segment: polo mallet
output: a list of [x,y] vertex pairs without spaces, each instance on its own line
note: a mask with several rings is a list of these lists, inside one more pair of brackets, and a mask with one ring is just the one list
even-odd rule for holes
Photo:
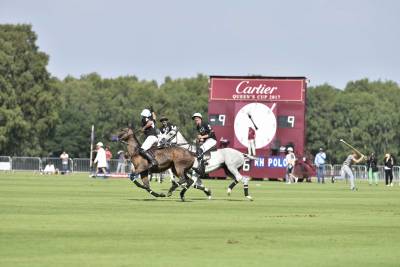
[[258,128],[253,120],[253,119],[250,113],[247,113],[248,116],[252,123],[255,128],[255,130],[258,130]]
[[342,139],[340,139],[340,143],[341,142],[356,152],[360,155],[360,156],[365,157],[365,155],[361,153],[361,152],[351,145],[344,140]]

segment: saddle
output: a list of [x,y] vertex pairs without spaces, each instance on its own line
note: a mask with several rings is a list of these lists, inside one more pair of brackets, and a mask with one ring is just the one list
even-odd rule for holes
[[153,145],[152,145],[150,149],[147,150],[148,153],[152,155],[151,156],[155,158],[155,153],[154,155],[155,150],[157,150],[161,148],[157,146],[157,144]]

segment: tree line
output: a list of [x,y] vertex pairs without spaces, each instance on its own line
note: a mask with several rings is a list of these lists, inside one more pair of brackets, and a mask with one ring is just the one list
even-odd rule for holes
[[[74,157],[89,157],[90,128],[93,123],[96,128],[96,139],[110,144],[112,152],[122,148],[120,144],[108,142],[110,136],[115,130],[128,125],[138,127],[140,123],[140,113],[143,108],[152,106],[158,116],[166,116],[179,127],[185,136],[194,137],[195,131],[191,117],[192,112],[207,114],[208,96],[208,76],[200,74],[195,77],[172,79],[168,76],[160,86],[156,81],[141,80],[135,76],[125,76],[109,79],[93,73],[79,77],[67,77],[62,80],[52,76],[47,70],[49,57],[36,46],[37,36],[30,25],[0,25],[0,155],[57,156],[64,150]],[[349,82],[342,91],[328,84],[309,87],[307,91],[306,136],[306,150],[314,155],[321,146],[326,149],[329,162],[340,163],[350,151],[338,143],[341,137],[365,153],[375,152],[379,157],[388,152],[396,156],[399,154],[399,136],[400,122],[398,116],[400,105],[400,89],[398,84],[392,81],[371,81],[365,79]]]

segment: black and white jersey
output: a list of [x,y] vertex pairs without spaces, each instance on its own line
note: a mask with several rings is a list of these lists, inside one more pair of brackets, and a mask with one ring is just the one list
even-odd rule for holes
[[172,123],[168,122],[167,123],[164,127],[164,124],[160,129],[161,134],[164,134],[165,135],[169,133],[170,131],[175,130],[176,130],[176,125],[175,127]]
[[150,119],[151,123],[152,121],[152,126],[145,129],[144,131],[144,135],[147,137],[151,135],[157,136],[157,132],[154,121],[151,117],[143,117],[141,123],[142,127],[144,127]]
[[201,124],[197,126],[197,130],[200,135],[206,135],[206,133],[209,137],[205,139],[211,138],[216,140],[216,137],[214,132],[210,125],[208,123],[202,122]]

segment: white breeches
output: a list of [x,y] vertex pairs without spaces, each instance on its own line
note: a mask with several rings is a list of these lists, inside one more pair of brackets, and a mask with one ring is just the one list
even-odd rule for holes
[[208,151],[211,148],[216,145],[217,141],[214,139],[210,138],[206,140],[200,147],[203,151],[204,152]]
[[341,178],[344,179],[346,178],[346,174],[350,179],[350,188],[353,188],[355,185],[354,176],[352,171],[350,167],[346,165],[342,165],[341,172]]
[[155,136],[152,135],[148,136],[142,145],[141,148],[147,151],[149,149],[153,146],[153,144],[157,143],[158,142],[158,138]]

